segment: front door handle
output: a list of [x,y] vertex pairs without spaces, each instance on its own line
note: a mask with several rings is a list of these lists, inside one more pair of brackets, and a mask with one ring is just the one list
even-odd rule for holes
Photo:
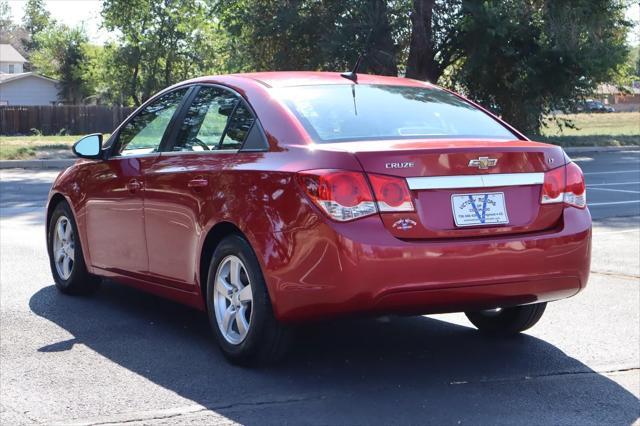
[[136,192],[142,188],[142,183],[136,179],[133,179],[129,181],[127,185],[128,190],[132,193],[134,193]]
[[208,180],[204,178],[197,178],[190,180],[188,183],[188,187],[191,188],[202,188],[207,186],[208,184]]

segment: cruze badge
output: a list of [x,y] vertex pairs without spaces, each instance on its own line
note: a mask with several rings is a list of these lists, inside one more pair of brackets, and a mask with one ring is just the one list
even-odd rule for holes
[[415,162],[388,162],[390,163],[385,163],[385,168],[390,169],[410,168],[415,166]]
[[473,159],[469,161],[468,166],[471,167],[476,167],[479,169],[487,169],[490,167],[496,166],[498,161],[498,160],[494,158],[484,157],[480,157],[477,159]]
[[392,227],[396,229],[406,231],[413,228],[416,224],[416,222],[410,219],[401,219],[393,223]]

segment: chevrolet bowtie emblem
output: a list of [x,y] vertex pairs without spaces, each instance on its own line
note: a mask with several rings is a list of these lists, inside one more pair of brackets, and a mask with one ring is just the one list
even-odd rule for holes
[[471,167],[476,167],[479,169],[487,169],[490,167],[496,166],[498,160],[494,158],[484,157],[480,157],[477,159],[473,159],[469,161],[468,166]]

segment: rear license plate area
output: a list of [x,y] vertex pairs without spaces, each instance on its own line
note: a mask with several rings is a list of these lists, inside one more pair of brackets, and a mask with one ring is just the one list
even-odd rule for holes
[[503,192],[487,193],[453,194],[451,198],[453,216],[456,227],[476,226],[506,224],[509,222],[505,202],[505,197]]

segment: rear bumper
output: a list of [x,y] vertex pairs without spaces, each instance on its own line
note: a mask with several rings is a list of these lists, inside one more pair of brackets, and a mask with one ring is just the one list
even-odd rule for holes
[[588,210],[566,208],[563,214],[562,226],[536,234],[440,241],[404,241],[391,236],[378,216],[342,224],[330,223],[320,220],[306,228],[261,238],[263,245],[257,249],[277,317],[283,321],[302,321],[341,315],[387,313],[422,314],[493,308],[556,300],[576,295],[586,284],[589,275],[591,244],[591,219]]
[[547,278],[527,280],[496,284],[489,284],[408,291],[391,292],[380,296],[374,309],[384,312],[413,313],[419,314],[426,313],[441,313],[494,308],[552,301],[570,297],[578,293],[582,287],[580,281],[577,277],[564,277],[562,278]]

